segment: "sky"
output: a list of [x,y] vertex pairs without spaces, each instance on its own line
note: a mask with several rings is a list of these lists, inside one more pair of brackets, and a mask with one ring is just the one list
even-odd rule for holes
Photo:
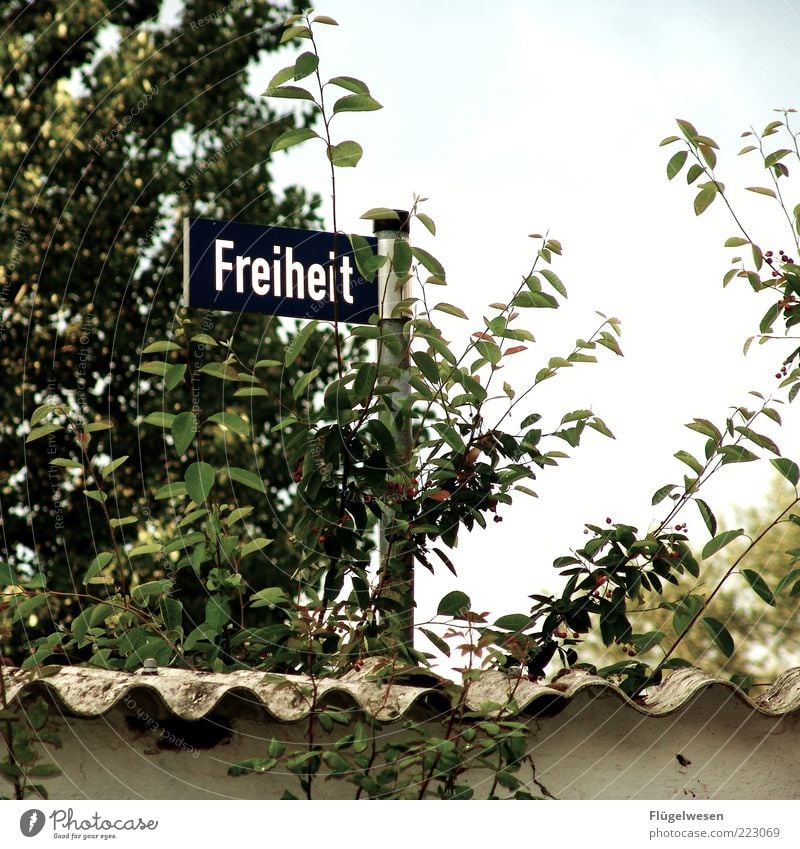
[[[366,151],[357,168],[338,170],[337,211],[341,230],[370,233],[360,214],[374,206],[407,208],[416,193],[429,199],[422,208],[438,223],[435,240],[418,225],[411,239],[436,255],[447,268],[448,286],[441,298],[464,308],[471,321],[445,320],[444,331],[457,347],[481,326],[487,303],[507,298],[532,262],[536,247],[527,234],[547,232],[562,242],[565,254],[553,266],[570,291],[563,309],[531,311],[526,324],[538,338],[533,355],[503,377],[519,387],[551,356],[568,354],[575,339],[592,333],[599,310],[622,320],[624,360],[609,356],[546,383],[533,395],[530,410],[557,417],[576,408],[591,408],[618,437],[612,442],[593,433],[563,466],[539,476],[536,500],[520,494],[499,523],[462,535],[454,557],[460,576],[417,574],[418,620],[427,619],[444,593],[457,587],[469,593],[475,609],[501,613],[529,610],[528,594],[560,587],[551,561],[583,543],[583,524],[611,519],[645,528],[658,524],[665,507],[651,508],[651,494],[663,484],[680,481],[686,468],[672,455],[681,448],[702,454],[703,440],[683,426],[697,416],[723,423],[733,406],[755,403],[748,390],[776,393],[775,373],[789,350],[782,342],[741,351],[771,301],[737,279],[725,290],[720,281],[736,252],[722,245],[737,229],[719,200],[700,218],[691,207],[695,192],[682,176],[668,182],[665,165],[676,148],[658,147],[661,139],[676,132],[675,118],[686,118],[721,145],[717,177],[725,183],[737,211],[765,250],[791,249],[791,235],[768,199],[743,191],[768,179],[757,159],[737,156],[743,131],[779,118],[774,108],[799,106],[797,50],[800,13],[787,2],[584,2],[373,2],[332,0],[315,11],[335,18],[341,26],[316,28],[323,80],[340,73],[362,78],[384,107],[381,111],[339,116],[333,139],[356,138]],[[712,508],[732,522],[735,507],[762,502],[772,475],[766,462],[728,467],[704,495]],[[332,221],[327,165],[321,143],[309,143],[274,158],[276,184],[300,183],[322,195],[325,222]],[[252,75],[252,90],[261,94],[275,71],[293,61],[300,49],[291,45],[261,64]],[[787,406],[778,440],[787,456],[799,456],[797,412]],[[686,511],[691,541],[699,548],[709,538],[697,511]]]

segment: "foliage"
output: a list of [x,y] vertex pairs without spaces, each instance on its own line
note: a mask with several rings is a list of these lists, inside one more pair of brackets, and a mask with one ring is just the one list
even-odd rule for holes
[[[39,782],[61,774],[59,767],[52,763],[42,763],[42,744],[46,743],[59,749],[62,741],[54,729],[48,702],[40,696],[27,695],[13,712],[9,712],[0,722],[0,736],[6,755],[0,762],[0,773],[12,786],[12,797],[0,795],[0,799],[12,798],[18,800],[30,798],[49,798],[46,786]],[[0,675],[0,704],[5,705],[5,694],[2,690],[2,675]]]
[[[794,499],[793,487],[782,478],[777,478],[763,504],[736,511],[736,523],[753,530],[760,539],[742,558],[744,538],[737,539],[710,561],[698,586],[699,591],[714,587],[733,566],[731,575],[715,598],[713,608],[714,615],[736,639],[729,656],[723,649],[731,647],[708,641],[708,631],[690,631],[675,655],[689,664],[708,668],[728,676],[746,691],[753,685],[766,686],[797,661],[796,649],[798,634],[798,594],[800,590],[800,572],[796,567],[800,549],[800,527],[787,519],[774,523],[773,516]],[[679,604],[681,589],[672,587],[665,594],[665,604],[654,610],[646,610],[636,614],[635,620],[638,631],[669,633],[674,614],[669,606]],[[585,644],[583,653],[596,663],[605,651],[600,641],[595,639],[593,652],[589,653]]]
[[[160,21],[165,4],[154,1],[116,4],[93,0],[67,7],[14,0],[2,9],[3,96],[14,108],[0,117],[0,173],[4,175],[2,277],[0,284],[0,401],[4,414],[0,427],[0,503],[3,527],[0,558],[18,563],[24,575],[41,572],[51,589],[72,594],[95,554],[95,540],[108,531],[102,507],[82,493],[97,486],[50,463],[71,450],[62,430],[45,434],[46,450],[25,443],[34,409],[49,403],[67,411],[76,428],[91,436],[91,454],[119,497],[110,515],[138,517],[136,526],[116,529],[120,541],[146,543],[172,538],[176,531],[168,501],[154,497],[165,475],[198,452],[194,439],[182,443],[180,452],[169,452],[159,429],[137,425],[163,410],[157,380],[138,371],[142,349],[170,336],[181,294],[180,221],[187,215],[241,216],[313,227],[318,199],[295,187],[273,197],[266,147],[282,132],[305,123],[305,114],[280,116],[245,92],[249,65],[279,45],[280,22],[292,7],[258,0],[224,14],[203,0],[185,2],[173,24]],[[278,446],[258,433],[249,446],[219,438],[219,432],[204,444],[205,456],[244,465],[254,447],[258,450],[273,509],[255,511],[251,521],[274,538],[289,506],[283,494],[292,483]],[[227,407],[229,386],[197,378],[208,362],[203,343],[187,343],[183,368],[171,371],[169,381],[177,407],[163,412],[193,411],[202,434],[212,431],[208,413]],[[235,337],[248,360],[276,357],[285,343],[274,324],[265,329],[256,319],[209,313],[195,316],[195,336],[210,328],[220,339]],[[278,539],[261,580],[287,581],[289,551]],[[50,612],[55,621],[68,625],[76,609],[66,597],[51,599]],[[138,559],[135,572],[141,581],[163,577],[156,562]],[[316,357],[320,385],[333,375],[334,361]],[[265,415],[277,413],[264,401]],[[13,643],[24,639],[18,626]]]
[[[596,363],[599,351],[619,355],[619,320],[601,315],[596,329],[560,356],[540,357],[527,319],[561,307],[568,291],[553,267],[563,250],[559,240],[536,234],[533,265],[503,301],[492,303],[480,323],[434,293],[447,282],[444,266],[425,249],[398,235],[388,256],[374,255],[363,236],[349,236],[362,276],[385,289],[415,281],[418,297],[404,298],[393,314],[347,332],[311,320],[263,356],[241,351],[233,338],[182,313],[142,351],[141,384],[152,402],[141,424],[167,452],[166,476],[154,495],[173,517],[160,535],[144,530],[124,485],[131,454],[110,451],[102,435],[122,429],[113,416],[87,422],[61,397],[44,398],[29,417],[26,444],[55,439],[58,449],[49,463],[64,475],[67,489],[90,500],[98,518],[96,537],[107,541],[76,577],[79,590],[54,586],[50,575],[8,562],[0,565],[8,614],[18,628],[35,628],[53,601],[73,604],[74,615],[28,637],[27,668],[53,658],[131,670],[145,661],[219,671],[252,666],[268,674],[303,673],[304,683],[278,678],[310,704],[309,736],[298,750],[272,740],[265,754],[232,767],[235,775],[281,768],[297,776],[299,794],[312,798],[315,781],[324,775],[351,781],[359,796],[467,798],[471,792],[461,781],[467,762],[479,763],[495,776],[488,795],[547,796],[527,769],[522,725],[515,719],[514,680],[543,678],[555,660],[568,669],[582,664],[583,639],[596,630],[614,661],[596,670],[636,698],[666,670],[685,664],[680,651],[700,634],[727,657],[736,650],[731,619],[718,607],[737,572],[764,604],[794,590],[795,552],[775,585],[743,564],[778,523],[797,523],[799,467],[782,453],[764,425],[780,425],[779,400],[752,393],[757,403],[735,407],[722,422],[697,417],[686,426],[700,446],[674,454],[685,470],[680,482],[659,486],[651,502],[664,508],[663,520],[647,531],[613,520],[586,527],[586,540],[553,563],[564,584],[558,594],[534,593],[528,611],[489,617],[458,589],[441,598],[434,621],[415,623],[423,645],[408,640],[410,563],[457,572],[449,551],[464,533],[496,521],[516,497],[536,495],[531,482],[560,464],[589,431],[614,436],[593,410],[577,407],[555,412],[536,409],[537,387],[570,368]],[[321,140],[330,165],[335,210],[337,168],[356,166],[364,152],[354,140],[334,141],[337,114],[381,108],[365,83],[348,75],[322,80],[314,30],[336,22],[310,13],[290,16],[280,41],[301,43],[307,48],[273,77],[265,94],[302,103],[317,122],[289,128],[270,141],[273,154],[304,142]],[[379,724],[317,704],[317,681],[368,666],[373,680],[401,683],[420,673],[437,652],[450,655],[454,648],[464,660],[463,683],[451,687],[441,735],[413,728],[386,743]],[[700,490],[724,469],[765,456],[794,490],[787,507],[751,537],[741,529],[722,529]],[[743,228],[728,244],[751,246],[752,267],[737,257],[724,282],[740,277],[774,300],[761,324],[761,339],[772,338],[780,320],[788,330],[800,319],[800,281],[792,257],[760,251]],[[733,210],[715,172],[717,143],[680,120],[684,148],[667,165],[670,180],[687,165],[690,184],[705,176],[694,204],[699,215],[719,196]],[[477,715],[467,708],[470,689],[487,666],[509,675],[510,702],[484,706]],[[772,123],[756,144],[777,189],[754,189],[779,201],[797,242],[799,210],[787,211],[777,186],[792,150],[767,153],[760,144],[784,122]],[[408,213],[380,208],[366,211],[364,220],[412,222],[434,236],[437,226],[416,197]],[[186,403],[186,375],[211,386],[212,414],[202,416]],[[694,503],[710,536],[697,557],[692,551],[682,511]],[[531,384],[515,388],[499,374],[506,362],[531,357]],[[778,379],[791,401],[800,385],[799,348],[787,357]],[[459,349],[437,325],[438,313],[467,322],[468,341]],[[702,570],[735,543],[745,543],[712,584]],[[281,454],[282,472],[247,459],[268,442]],[[653,607],[669,617],[669,627],[639,628]],[[274,510],[276,533],[265,532],[264,509]],[[275,577],[279,566],[292,561],[292,576]],[[293,479],[288,491],[274,480],[273,473]],[[376,557],[375,530],[380,523],[382,542]]]

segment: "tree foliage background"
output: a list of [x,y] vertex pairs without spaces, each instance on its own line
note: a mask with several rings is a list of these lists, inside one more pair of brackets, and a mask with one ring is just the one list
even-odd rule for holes
[[[52,435],[46,452],[26,452],[23,438],[32,409],[48,400],[66,405],[82,421],[109,420],[115,428],[91,436],[107,457],[131,457],[116,479],[127,506],[149,520],[149,528],[167,533],[174,520],[166,502],[152,497],[176,461],[167,458],[161,433],[135,423],[162,404],[156,384],[139,383],[140,352],[149,341],[165,337],[174,325],[182,288],[181,219],[194,215],[317,227],[318,198],[299,187],[274,195],[267,153],[274,137],[303,120],[302,112],[278,118],[266,100],[253,98],[245,91],[249,66],[276,47],[290,4],[258,1],[226,6],[203,0],[187,0],[173,25],[158,23],[165,4],[151,0],[115,4],[93,0],[72,4],[16,1],[3,4],[0,56],[4,70],[0,124],[0,159],[2,256],[0,378],[0,528],[0,558],[38,564],[54,589],[68,590],[94,555],[100,510],[47,463],[64,449],[64,435]],[[195,321],[221,338],[236,337],[241,354],[254,360],[272,355],[283,343],[278,328],[247,316],[209,315]],[[257,436],[258,462],[269,485],[271,510],[261,506],[254,519],[271,537],[284,522],[288,503],[276,497],[291,479],[278,445]],[[195,380],[205,361],[201,345],[185,353],[193,368],[179,377],[179,401],[203,417],[226,403],[222,383]],[[218,434],[203,445],[207,457],[226,449],[235,465],[237,445],[225,447]],[[288,550],[278,543],[271,560],[287,567]],[[324,382],[330,366],[324,355],[315,363]],[[268,421],[275,411],[265,399],[263,414]]]

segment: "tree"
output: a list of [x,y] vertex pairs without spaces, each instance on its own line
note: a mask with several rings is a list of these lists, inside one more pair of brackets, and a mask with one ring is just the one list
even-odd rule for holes
[[[4,264],[0,302],[2,341],[0,451],[1,556],[45,574],[51,588],[69,592],[94,555],[95,541],[105,532],[104,505],[84,497],[80,480],[49,464],[69,448],[63,434],[48,435],[46,453],[32,452],[25,443],[31,411],[44,401],[62,404],[99,451],[99,467],[85,474],[114,475],[121,501],[114,509],[145,519],[138,531],[142,539],[172,533],[173,520],[166,501],[153,496],[177,458],[168,456],[163,433],[140,423],[149,413],[163,411],[153,379],[139,382],[140,353],[150,341],[171,336],[181,295],[181,220],[188,215],[235,217],[293,225],[316,225],[317,198],[296,187],[274,197],[266,150],[280,133],[305,121],[303,114],[281,116],[246,93],[247,69],[261,55],[278,47],[281,21],[291,9],[284,3],[255,2],[223,8],[203,0],[184,3],[174,24],[160,23],[163,4],[154,0],[117,4],[96,0],[63,8],[55,2],[5,4],[0,52],[4,69],[3,95],[16,108],[0,118],[0,171],[4,188],[2,218]],[[206,421],[212,410],[224,408],[234,389],[197,379],[208,358],[202,342],[187,343],[185,370],[171,374],[182,408],[197,414],[196,428],[217,434],[203,446],[207,457],[227,450],[234,464],[249,452],[242,444],[226,441],[219,427]],[[211,329],[220,340],[237,336],[242,355],[253,361],[281,355],[286,332],[253,319],[210,314],[196,317],[196,336]],[[292,479],[277,445],[254,434],[274,511],[260,511],[255,519],[271,537],[287,517],[279,496]],[[194,428],[182,432],[181,454],[196,455]],[[332,360],[316,359],[320,384],[331,376]],[[273,558],[290,573],[287,548],[277,545]],[[115,472],[107,464],[131,458]]]

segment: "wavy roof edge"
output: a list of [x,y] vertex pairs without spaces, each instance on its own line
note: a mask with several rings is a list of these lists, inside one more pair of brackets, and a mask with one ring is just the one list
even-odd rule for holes
[[[153,671],[122,672],[86,667],[46,667],[40,671],[0,668],[6,705],[10,708],[21,696],[44,688],[68,714],[96,718],[118,706],[137,707],[133,694],[145,692],[160,699],[167,711],[183,720],[199,720],[216,711],[224,700],[228,710],[264,709],[278,721],[302,721],[316,705],[342,704],[343,700],[381,722],[403,719],[414,707],[443,707],[448,682],[429,673],[424,674],[431,687],[387,682],[378,674],[391,662],[373,657],[360,670],[352,670],[340,678],[311,679],[301,676],[268,674],[254,669],[217,673],[164,668]],[[632,701],[617,685],[581,670],[569,670],[548,683],[536,683],[487,670],[470,684],[467,702],[470,710],[490,716],[513,699],[517,713],[560,710],[579,692],[610,693],[641,714],[655,717],[671,714],[686,706],[697,694],[713,686],[728,689],[733,697],[763,715],[781,717],[800,710],[800,667],[787,670],[761,696],[753,700],[732,683],[694,668],[678,669],[661,684],[648,690],[646,697]]]

